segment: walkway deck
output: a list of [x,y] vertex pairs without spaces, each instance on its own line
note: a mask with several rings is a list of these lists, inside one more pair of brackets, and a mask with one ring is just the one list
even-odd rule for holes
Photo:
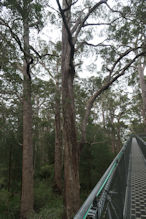
[[132,140],[132,144],[131,171],[131,210],[130,215],[131,213],[131,219],[146,219],[146,162],[139,146],[137,143],[136,139],[135,138]]
[[[145,144],[141,138],[137,136],[135,137],[130,136],[128,140],[114,159],[110,165],[92,191],[87,198],[74,218],[75,219],[87,218],[98,219],[96,218],[105,219],[146,219],[146,160],[144,156],[146,151]],[[142,148],[142,151],[139,145],[140,144]],[[139,143],[138,145],[137,140]]]

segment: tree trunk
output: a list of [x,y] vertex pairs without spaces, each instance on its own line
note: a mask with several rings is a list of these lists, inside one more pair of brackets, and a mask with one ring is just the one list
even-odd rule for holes
[[72,81],[70,73],[64,69],[63,74],[63,97],[63,132],[64,154],[64,178],[65,186],[64,190],[65,212],[65,218],[70,219],[71,219],[78,209],[80,200],[79,199],[79,192],[80,188],[79,183],[79,147],[77,141],[75,125],[74,103],[73,90]]
[[23,78],[24,76],[23,83],[23,148],[22,169],[22,184],[21,205],[21,215],[20,217],[24,219],[28,218],[28,216],[33,209],[33,156],[32,135],[32,113],[31,92],[31,80],[29,68],[29,61],[30,57],[26,57],[26,54],[29,54],[29,28],[28,23],[26,18],[23,22],[24,34],[24,50],[26,51],[25,58],[23,66]]
[[[64,202],[65,210],[64,219],[71,219],[79,208],[80,202],[80,195],[79,174],[79,146],[77,142],[76,130],[75,121],[75,112],[74,99],[73,84],[74,76],[75,72],[73,62],[73,51],[70,44],[69,40],[72,40],[68,34],[65,25],[63,25],[62,32],[62,93],[63,115],[63,133],[64,155],[64,182],[65,186],[64,191]],[[65,14],[68,27],[70,24],[70,11],[67,11]],[[66,1],[67,0],[63,0],[63,8],[67,8]],[[69,6],[71,3],[71,1],[68,1]]]
[[118,128],[117,135],[117,152],[116,150],[117,154],[120,150],[122,146],[121,138],[120,134],[120,130]]
[[144,77],[144,75],[145,63],[142,67],[142,65],[140,62],[138,66],[138,71],[140,79],[140,85],[142,93],[143,108],[143,113],[144,127],[144,131],[146,134],[146,81]]
[[12,143],[10,143],[9,148],[9,159],[8,172],[8,191],[10,192],[11,181],[11,177],[12,165]]
[[61,122],[61,118],[60,99],[60,91],[58,86],[56,84],[56,96],[55,100],[56,104],[55,105],[55,186],[60,193],[62,192],[62,166],[63,168],[62,161],[62,149],[63,151],[62,144],[62,137]]
[[106,127],[105,114],[103,107],[102,108],[102,119],[103,127],[105,130]]
[[121,136],[121,131],[120,118],[124,112],[125,111],[121,112],[120,116],[119,114],[120,117],[118,119],[118,123],[117,121],[118,126],[116,131],[117,133],[117,154],[121,149],[122,145]]
[[112,146],[111,144],[112,148],[111,146],[112,152],[113,153],[111,154],[116,155],[116,140],[115,131],[113,127],[113,125],[110,126],[112,126],[111,131],[111,140]]

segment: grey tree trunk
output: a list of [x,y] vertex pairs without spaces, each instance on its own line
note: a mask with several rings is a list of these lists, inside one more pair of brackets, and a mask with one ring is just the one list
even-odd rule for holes
[[24,49],[26,53],[24,62],[23,67],[23,144],[22,173],[22,186],[21,203],[21,207],[20,218],[26,219],[33,209],[33,156],[32,135],[32,113],[31,92],[31,85],[30,68],[29,70],[30,64],[30,57],[26,57],[29,53],[29,27],[28,23],[27,18],[23,20],[24,38]]
[[[79,146],[77,142],[76,128],[75,123],[75,114],[74,97],[73,84],[75,71],[73,61],[73,50],[69,42],[69,37],[65,26],[63,24],[62,33],[62,94],[63,116],[63,134],[64,156],[64,193],[64,204],[65,208],[64,219],[71,219],[79,208],[80,204],[80,194],[79,173]],[[69,27],[70,24],[70,11],[67,11],[65,15],[66,15],[66,20]],[[66,1],[67,0],[63,0],[63,8],[67,8]],[[72,3],[69,1],[69,5]]]
[[146,134],[146,81],[144,77],[144,70],[146,66],[144,62],[143,66],[140,62],[138,65],[138,71],[140,79],[140,85],[142,93],[143,108],[143,115],[144,127],[144,131]]
[[76,131],[75,124],[74,100],[73,93],[73,82],[72,77],[67,69],[67,64],[63,70],[63,82],[62,86],[63,86],[62,90],[63,106],[63,133],[64,155],[64,180],[65,186],[64,190],[65,212],[65,218],[69,219],[72,218],[78,209],[80,200],[79,195],[80,188],[79,183],[79,147],[77,141]]
[[62,143],[62,135],[61,118],[61,107],[60,103],[61,99],[60,94],[60,90],[58,84],[56,84],[56,88],[55,107],[55,186],[60,193],[62,192],[62,171],[63,163],[62,154],[63,150]]

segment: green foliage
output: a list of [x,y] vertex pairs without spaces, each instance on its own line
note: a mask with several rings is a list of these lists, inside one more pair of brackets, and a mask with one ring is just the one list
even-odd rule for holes
[[0,218],[5,219],[18,219],[19,217],[20,201],[20,194],[18,193],[19,194],[15,193],[17,194],[12,194],[6,190],[5,189],[1,189],[0,192]]
[[58,217],[59,218],[61,218],[63,207],[62,197],[59,195],[53,192],[53,181],[48,182],[47,180],[40,180],[42,181],[36,180],[35,184],[34,193],[34,210],[38,213],[34,213],[30,218],[50,218],[54,219]]
[[46,181],[39,182],[39,181],[35,183],[34,194],[34,209],[37,211],[46,205],[47,205],[50,198],[50,195],[52,195],[52,188],[48,185],[46,185],[48,184],[44,182]]
[[144,133],[144,127],[145,129],[144,124],[140,123],[139,120],[140,119],[136,119],[136,118],[132,120],[131,123],[130,128],[132,133],[139,134]]
[[52,208],[54,207],[50,208],[42,208],[39,213],[35,213],[30,216],[29,219],[45,219],[43,218],[50,219],[57,219],[62,218],[63,210],[63,206],[62,206],[55,208],[56,207]]
[[54,174],[54,169],[53,165],[49,165],[47,164],[45,165],[40,168],[39,175],[40,177],[45,179],[49,179],[53,180]]
[[113,155],[111,154],[110,145],[111,143],[109,139],[105,134],[105,130],[100,127],[101,126],[95,125],[94,125],[90,123],[88,126],[87,131],[87,138],[89,143],[84,145],[81,151],[80,166],[80,175],[81,191],[83,192],[91,191],[102,175],[112,160],[113,159]]

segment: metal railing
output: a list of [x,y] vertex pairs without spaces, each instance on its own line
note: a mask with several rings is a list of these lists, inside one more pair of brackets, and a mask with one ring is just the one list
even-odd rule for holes
[[129,160],[129,159],[131,148],[131,146],[132,136],[131,136],[118,154],[108,168],[100,180],[96,185],[80,209],[75,216],[74,219],[83,219],[87,218],[98,219],[123,219],[123,212],[125,212],[125,206],[127,183]]
[[[145,158],[146,160],[146,142],[140,137],[136,135],[136,138],[138,143]],[[143,137],[144,137],[144,136],[143,135]]]

